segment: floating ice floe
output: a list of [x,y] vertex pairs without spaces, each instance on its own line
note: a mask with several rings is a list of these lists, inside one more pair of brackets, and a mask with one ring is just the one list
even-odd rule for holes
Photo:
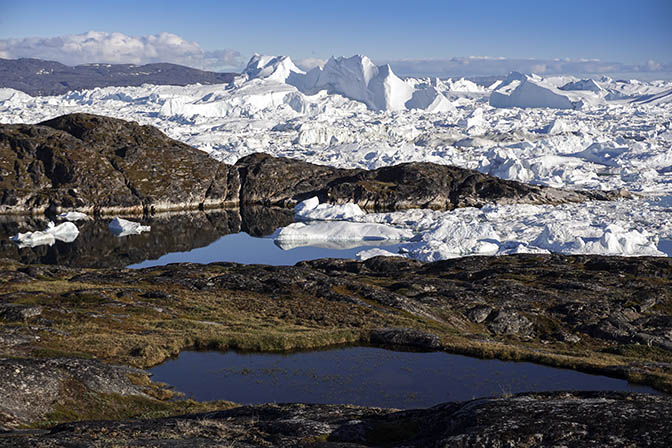
[[294,211],[295,218],[306,220],[335,221],[338,220],[350,220],[357,217],[364,216],[365,212],[357,205],[353,203],[339,204],[335,205],[329,204],[320,204],[317,196],[303,201],[296,205]]
[[62,213],[58,215],[57,214],[57,218],[68,221],[74,221],[85,220],[90,219],[88,215],[84,213],[73,211]]
[[394,240],[398,241],[407,240],[413,237],[413,232],[408,229],[401,229],[381,224],[337,221],[339,222],[294,223],[277,231],[273,236],[277,243],[312,243],[330,241],[348,242],[377,241]]
[[37,231],[24,233],[20,233],[10,238],[13,241],[21,248],[28,247],[34,247],[44,245],[52,245],[58,240],[67,243],[71,243],[78,237],[79,231],[74,223],[67,222],[57,225],[50,221],[46,229],[42,231]]
[[151,230],[151,226],[146,226],[139,223],[123,219],[117,217],[110,222],[109,227],[110,231],[116,235],[120,237],[122,236],[139,234],[143,232],[148,232]]

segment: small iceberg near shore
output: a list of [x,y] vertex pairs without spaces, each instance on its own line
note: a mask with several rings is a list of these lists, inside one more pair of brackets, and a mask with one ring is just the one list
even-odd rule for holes
[[396,241],[408,240],[414,236],[413,232],[408,229],[402,229],[382,224],[335,221],[336,222],[294,223],[280,229],[273,235],[275,242],[282,247],[287,247],[289,242],[294,247],[302,245],[311,245],[322,242],[383,241],[389,240]]
[[67,222],[57,225],[50,221],[46,229],[42,231],[38,231],[21,233],[11,237],[10,239],[17,244],[19,248],[34,247],[44,245],[52,245],[58,240],[67,243],[73,242],[79,236],[79,231],[75,224]]
[[335,205],[329,204],[320,204],[318,197],[312,197],[301,202],[295,206],[294,212],[295,218],[302,220],[331,221],[348,220],[363,216],[366,214],[359,206],[353,203],[339,204]]
[[109,225],[109,230],[118,237],[130,235],[135,235],[140,234],[144,232],[148,232],[151,230],[151,226],[142,225],[142,224],[116,217],[112,220]]

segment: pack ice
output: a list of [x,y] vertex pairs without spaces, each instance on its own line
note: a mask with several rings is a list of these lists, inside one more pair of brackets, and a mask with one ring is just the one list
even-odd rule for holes
[[[407,246],[408,254],[420,258],[445,257],[475,253],[512,253],[516,251],[597,251],[601,253],[654,253],[656,237],[663,241],[672,238],[666,223],[672,221],[664,208],[652,207],[649,201],[672,196],[672,82],[562,76],[547,77],[514,73],[488,87],[464,79],[400,78],[387,66],[378,66],[364,56],[331,58],[325,65],[306,72],[298,68],[288,57],[255,55],[243,73],[229,84],[218,85],[114,87],[77,91],[53,97],[33,97],[11,89],[0,89],[0,121],[36,123],[71,111],[96,113],[154,125],[170,136],[205,151],[218,160],[231,163],[250,153],[261,152],[344,168],[377,168],[404,162],[425,161],[473,169],[502,178],[556,187],[582,189],[623,189],[636,193],[641,199],[628,202],[630,209],[640,211],[637,218],[619,206],[593,205],[576,208],[551,208],[530,216],[525,208],[519,210],[522,221],[507,220],[521,230],[514,235],[503,231],[489,210],[475,235],[446,216],[426,212],[421,218],[411,211],[385,218],[394,226],[412,230],[419,236]],[[546,225],[552,223],[554,214],[560,214],[563,223],[579,226],[583,247],[579,242],[555,245],[537,240]],[[371,214],[357,217],[352,210],[330,210],[320,204],[297,214],[297,219],[343,219],[353,223],[375,218]],[[636,240],[634,231],[646,238],[636,245],[623,242]],[[455,213],[462,220],[471,215]],[[500,238],[493,237],[487,223]]]

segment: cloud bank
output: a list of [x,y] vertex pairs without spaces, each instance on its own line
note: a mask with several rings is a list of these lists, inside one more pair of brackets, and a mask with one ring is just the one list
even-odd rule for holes
[[[169,62],[203,69],[219,71],[240,71],[245,62],[238,51],[231,49],[205,51],[198,42],[189,41],[177,35],[165,32],[147,36],[131,36],[117,32],[90,31],[86,33],[44,38],[0,39],[0,58],[12,59],[26,57],[57,61],[69,65],[93,63],[125,63],[142,64],[158,62]],[[501,76],[513,71],[528,73],[533,72],[542,75],[570,74],[579,76],[584,75],[633,73],[642,78],[654,78],[663,73],[672,74],[672,64],[666,64],[651,60],[644,64],[638,65],[602,61],[597,59],[525,59],[469,56],[440,59],[374,60],[378,64],[389,63],[399,76],[432,76],[443,77]],[[325,64],[326,60],[313,57],[294,60],[305,71]]]
[[68,35],[49,38],[40,38],[6,39],[0,40],[0,58],[13,59],[26,57],[58,61],[67,65],[74,65],[90,63],[123,63],[142,64],[160,62],[169,62],[204,69],[221,69],[241,66],[240,52],[229,49],[205,52],[197,42],[190,42],[177,35],[165,32],[153,35],[141,36],[130,36],[116,32],[111,33],[105,32],[91,31],[87,33]]
[[480,57],[472,56],[446,59],[414,59],[382,61],[380,62],[390,64],[394,72],[402,76],[431,76],[444,77],[504,75],[512,71],[545,75],[571,74],[575,75],[590,74],[638,73],[642,74],[652,73],[672,72],[672,64],[662,64],[652,60],[643,65],[626,64],[615,62],[607,62],[596,59],[525,59]]

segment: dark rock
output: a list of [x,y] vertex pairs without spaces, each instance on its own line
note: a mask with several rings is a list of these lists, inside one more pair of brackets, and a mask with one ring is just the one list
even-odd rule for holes
[[508,310],[498,310],[491,314],[488,318],[487,326],[490,331],[497,335],[529,335],[533,329],[533,324],[526,317],[519,314],[514,311]]
[[11,304],[0,304],[0,319],[3,319],[7,321],[24,321],[38,316],[43,312],[42,307],[38,306]]
[[386,328],[382,329],[373,330],[370,335],[370,342],[374,344],[389,345],[396,345],[417,348],[425,350],[437,350],[441,348],[441,342],[439,337],[435,335],[412,329],[406,328]]
[[467,318],[473,322],[477,323],[481,323],[486,320],[493,310],[493,308],[487,305],[478,305],[468,310],[466,314]]
[[76,381],[90,390],[102,393],[112,393],[127,396],[132,395],[145,397],[144,392],[129,381],[128,374],[145,372],[127,367],[107,365],[95,360],[68,358],[53,358],[51,359],[0,359],[0,394],[3,398],[0,402],[0,417],[11,418],[12,424],[29,422],[53,410],[58,401],[63,399],[64,389],[68,381]]
[[288,447],[292,446],[355,447],[377,446],[396,447],[470,447],[562,446],[583,447],[607,446],[614,447],[666,447],[672,445],[672,436],[668,424],[672,417],[672,401],[666,396],[624,393],[568,392],[522,394],[507,398],[490,398],[443,404],[427,409],[400,411],[339,405],[299,404],[269,404],[240,407],[222,411],[151,420],[77,422],[59,425],[46,434],[16,433],[11,437],[0,437],[0,446],[65,447],[94,445],[98,446],[209,447],[221,446],[252,447]]
[[259,204],[292,207],[299,202],[313,196],[319,196],[320,202],[339,203],[353,202],[366,209],[378,211],[388,211],[415,208],[429,208],[445,210],[469,206],[480,207],[489,203],[521,203],[552,204],[584,201],[589,199],[606,200],[619,197],[621,193],[567,191],[504,180],[472,170],[423,162],[406,163],[369,171],[358,169],[345,170],[289,159],[282,159],[263,154],[252,154],[238,160],[236,166],[241,174],[241,204]]
[[212,159],[202,152],[167,137],[155,128],[117,119],[88,114],[73,114],[56,118],[37,125],[0,125],[0,170],[9,173],[0,180],[1,189],[14,192],[0,202],[0,213],[38,213],[48,209],[53,212],[74,208],[90,212],[111,212],[122,210],[142,213],[163,210],[211,207],[237,203],[239,184],[237,171]]

